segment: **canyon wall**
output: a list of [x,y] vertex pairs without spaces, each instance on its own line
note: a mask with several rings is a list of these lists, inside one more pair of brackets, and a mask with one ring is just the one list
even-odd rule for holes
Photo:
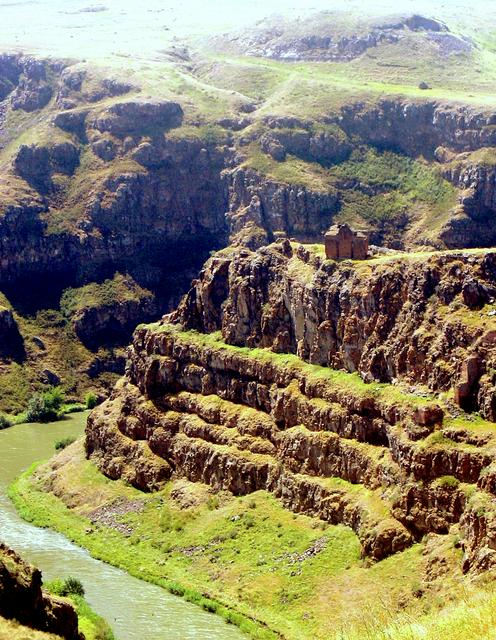
[[390,258],[386,256],[360,262],[330,262],[312,248],[282,241],[253,253],[246,249],[226,251],[208,261],[172,318],[186,327],[203,332],[221,331],[224,340],[230,344],[252,347],[269,347],[275,351],[293,353],[311,363],[359,373],[364,380],[390,383],[402,379],[413,385],[423,384],[433,391],[449,391],[466,380],[465,364],[469,360],[473,363],[469,383],[457,396],[465,409],[477,409],[489,420],[496,419],[496,403],[493,370],[496,328],[490,306],[496,298],[496,255],[491,252],[468,254],[454,252]]
[[254,252],[244,248],[224,250],[210,260],[177,311],[156,324],[137,329],[129,352],[126,377],[117,385],[109,399],[89,416],[86,438],[87,453],[109,478],[122,478],[143,490],[159,490],[170,477],[183,477],[240,495],[262,489],[275,493],[288,508],[352,527],[359,537],[364,554],[378,560],[405,548],[427,533],[446,534],[455,526],[461,531],[465,571],[481,571],[494,563],[492,495],[495,489],[493,467],[495,439],[494,425],[464,411],[475,408],[492,420],[495,393],[492,368],[495,330],[493,323],[494,256],[490,251],[409,256],[337,263],[324,260],[310,248],[283,240]]

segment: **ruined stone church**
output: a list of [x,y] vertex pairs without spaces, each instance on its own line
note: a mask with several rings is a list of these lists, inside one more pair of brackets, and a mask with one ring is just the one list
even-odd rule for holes
[[366,259],[368,252],[368,237],[365,233],[351,229],[348,224],[339,224],[331,226],[325,234],[325,250],[327,259]]

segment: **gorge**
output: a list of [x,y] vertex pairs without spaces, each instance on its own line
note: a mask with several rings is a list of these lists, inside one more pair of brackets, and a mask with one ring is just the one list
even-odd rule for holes
[[[476,3],[470,12],[456,0],[434,10],[424,2],[375,3],[365,11],[359,2],[313,7],[299,0],[274,15],[257,1],[250,10],[190,5],[191,13],[150,0],[141,8],[112,0],[97,6],[33,2],[29,37],[15,30],[23,6],[0,5],[0,18],[7,25],[0,46],[0,456],[0,540],[41,568],[48,581],[78,573],[94,610],[108,620],[117,638],[235,638],[332,640],[483,639],[494,633],[496,390],[496,113],[493,89],[496,78],[495,12]],[[357,246],[344,255],[323,238],[329,229],[347,229]],[[16,619],[13,609],[1,607],[17,586],[0,574],[0,615]],[[84,631],[87,640],[109,640],[93,631]],[[46,19],[53,23],[57,37],[46,36]],[[4,558],[18,557],[2,546]]]

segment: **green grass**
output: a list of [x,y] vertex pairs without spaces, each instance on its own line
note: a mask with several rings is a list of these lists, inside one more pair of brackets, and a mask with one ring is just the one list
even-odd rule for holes
[[[389,217],[394,210],[404,211],[410,207],[416,202],[434,206],[438,213],[454,205],[456,200],[456,189],[435,170],[432,166],[399,154],[388,151],[382,153],[368,147],[361,147],[354,150],[349,160],[337,166],[334,171],[338,177],[346,179],[355,179],[364,184],[377,187],[387,194],[392,202],[388,203],[388,199],[384,198],[384,206],[373,206],[369,214],[365,209],[364,218],[370,217],[371,221],[380,220],[385,216]],[[393,199],[390,194],[393,190],[397,192]]]
[[85,599],[79,596],[74,595],[69,597],[76,609],[78,615],[79,625],[79,631],[83,633],[86,640],[115,640],[115,637],[109,625],[102,617],[95,613]]
[[106,280],[100,284],[96,283],[91,283],[80,288],[76,289],[67,289],[62,296],[60,303],[61,311],[65,316],[70,317],[83,310],[94,307],[99,307],[114,306],[121,303],[132,302],[139,302],[144,299],[152,297],[152,293],[141,287],[128,275],[116,273],[113,278]]
[[[94,555],[158,585],[230,620],[254,638],[275,638],[280,634],[288,640],[395,640],[450,637],[463,613],[468,614],[469,602],[473,601],[480,615],[469,618],[478,621],[468,638],[481,640],[487,636],[475,634],[489,625],[493,617],[489,604],[495,602],[492,594],[477,588],[461,575],[459,551],[452,536],[439,537],[373,564],[360,559],[360,546],[356,536],[346,527],[328,525],[310,517],[295,515],[283,509],[274,497],[262,491],[237,499],[225,493],[214,494],[207,486],[177,480],[153,495],[141,493],[120,481],[112,482],[100,475],[91,463],[83,460],[77,444],[65,450],[55,472],[48,466],[26,472],[11,487],[10,494],[21,514],[36,525],[52,527],[88,549]],[[92,523],[86,518],[92,510],[117,499],[143,502],[143,511],[118,518],[134,529],[127,538],[107,526]],[[430,581],[423,578],[424,559],[432,553],[444,558],[450,567],[450,572]],[[55,477],[64,494],[71,496],[71,509],[43,487]],[[323,551],[305,559],[297,558],[322,537],[326,542]],[[180,506],[185,498],[190,507]],[[443,628],[445,635],[435,636]]]
[[275,180],[288,184],[300,185],[317,192],[328,193],[334,190],[332,178],[329,174],[328,171],[315,162],[309,162],[288,154],[286,161],[278,162],[274,160],[268,155],[262,152],[258,144],[253,144],[248,151],[248,158],[244,164],[245,167],[253,169]]

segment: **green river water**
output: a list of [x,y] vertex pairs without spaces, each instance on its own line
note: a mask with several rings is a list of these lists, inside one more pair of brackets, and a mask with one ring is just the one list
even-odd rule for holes
[[118,569],[94,559],[84,550],[78,547],[59,534],[52,531],[35,527],[21,519],[7,496],[7,488],[14,478],[36,461],[47,459],[53,455],[55,441],[66,436],[80,436],[83,432],[87,413],[71,414],[62,421],[42,425],[38,424],[19,425],[0,432],[0,539],[42,570],[45,580],[75,576],[81,580],[85,589],[87,599],[94,609],[110,623],[118,640],[240,640],[247,637],[236,628],[225,623],[222,619],[180,599],[153,585],[137,579]]

